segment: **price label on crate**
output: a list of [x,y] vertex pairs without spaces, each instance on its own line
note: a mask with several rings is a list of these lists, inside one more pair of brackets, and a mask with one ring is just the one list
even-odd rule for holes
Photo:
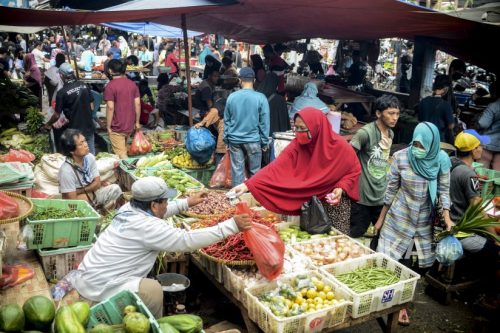
[[389,289],[384,292],[382,298],[381,303],[386,303],[392,301],[392,298],[393,300],[395,290],[393,289]]
[[306,321],[306,331],[309,332],[321,332],[325,323],[325,317],[324,315],[319,317],[312,316],[308,317]]

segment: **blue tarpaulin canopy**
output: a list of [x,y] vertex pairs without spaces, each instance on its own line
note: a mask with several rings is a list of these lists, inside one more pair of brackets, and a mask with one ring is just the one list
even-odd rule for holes
[[[168,38],[183,38],[182,29],[175,27],[149,22],[125,22],[121,23],[116,22],[112,23],[103,23],[102,25],[115,29],[121,30],[134,33],[143,34],[151,36],[158,36]],[[187,30],[188,37],[192,37],[197,36],[204,33]]]

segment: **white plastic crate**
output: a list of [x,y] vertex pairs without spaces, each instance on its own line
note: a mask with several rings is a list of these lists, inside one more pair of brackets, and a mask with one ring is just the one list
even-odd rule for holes
[[[373,250],[354,239],[342,234],[338,236],[333,236],[309,240],[292,244],[286,245],[290,250],[303,256],[307,258],[311,266],[317,267],[321,267],[324,265],[316,265],[311,257],[302,252],[295,249],[294,246],[298,245],[309,244],[319,244],[319,242],[326,242],[334,240],[345,239],[354,244],[358,245],[361,252],[360,257],[375,253]],[[344,260],[351,260],[351,258],[347,259]]]
[[[402,304],[413,300],[417,282],[420,277],[420,275],[382,253],[376,253],[371,255],[329,265],[322,266],[320,269],[324,274],[341,285],[350,295],[349,299],[353,302],[351,312],[351,317],[356,318],[400,304]],[[394,284],[377,288],[372,290],[361,293],[357,293],[335,278],[336,275],[351,272],[359,268],[366,268],[369,267],[379,267],[388,269],[394,272],[401,280]]]
[[94,245],[86,245],[67,248],[52,250],[37,250],[39,256],[41,260],[43,270],[47,280],[57,280],[61,279],[72,270],[77,269],[79,265],[88,251]]
[[[264,284],[259,284],[253,287],[244,289],[248,302],[247,306],[250,319],[256,322],[264,332],[275,333],[294,333],[319,332],[327,328],[331,328],[344,322],[348,307],[352,303],[346,300],[350,296],[335,282],[328,279],[317,271],[308,271],[304,272],[282,276],[277,280]],[[273,314],[269,308],[258,299],[258,296],[278,288],[281,283],[290,283],[296,276],[306,274],[310,277],[316,277],[327,285],[331,286],[332,290],[336,296],[336,299],[343,298],[343,301],[325,308],[308,313],[304,313],[293,317],[278,317]]]

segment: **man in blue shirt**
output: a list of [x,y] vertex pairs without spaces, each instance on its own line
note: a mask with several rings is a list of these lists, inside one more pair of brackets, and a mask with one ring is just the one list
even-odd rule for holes
[[245,160],[248,164],[248,176],[251,177],[261,169],[262,151],[267,151],[269,143],[270,117],[269,105],[267,99],[264,94],[255,91],[253,87],[255,76],[253,69],[249,67],[245,67],[240,70],[239,76],[242,89],[229,95],[224,112],[224,141],[228,146],[231,159],[232,183],[233,187],[243,183],[245,176]]

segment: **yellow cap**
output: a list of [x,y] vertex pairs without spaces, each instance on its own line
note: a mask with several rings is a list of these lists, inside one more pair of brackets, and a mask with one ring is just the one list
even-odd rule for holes
[[481,144],[480,140],[473,135],[468,133],[461,132],[456,136],[454,144],[459,151],[466,152],[471,151],[476,148]]

